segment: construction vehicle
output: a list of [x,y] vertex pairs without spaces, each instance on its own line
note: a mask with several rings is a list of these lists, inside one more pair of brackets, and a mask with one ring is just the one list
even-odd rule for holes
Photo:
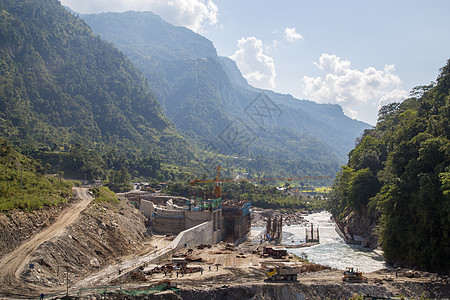
[[300,271],[298,268],[285,266],[267,266],[266,269],[266,276],[268,280],[275,281],[279,281],[283,280],[290,281],[296,281],[297,279],[297,275]]
[[355,270],[353,269],[355,268],[347,267],[343,274],[344,274],[342,280],[346,282],[360,283],[362,282],[367,283],[368,280],[367,277],[363,276],[361,271]]

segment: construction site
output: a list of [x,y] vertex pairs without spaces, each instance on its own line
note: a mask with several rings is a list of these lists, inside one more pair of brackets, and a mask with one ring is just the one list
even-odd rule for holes
[[223,241],[236,244],[246,240],[251,228],[251,213],[250,208],[252,204],[248,201],[227,201],[223,202],[220,198],[216,199],[198,199],[192,200],[187,198],[163,196],[142,192],[137,192],[133,193],[128,193],[124,195],[129,201],[133,201],[148,220],[148,224],[151,228],[153,233],[158,234],[168,234],[177,235],[185,231],[187,232],[193,228],[202,224],[202,232],[197,232],[201,237],[201,241],[192,240],[186,240],[185,247],[202,243],[214,244]]
[[[95,202],[89,190],[85,188],[75,188],[73,197],[67,206],[42,212],[36,220],[37,214],[17,214],[0,218],[1,245],[3,250],[0,262],[0,298],[52,299],[285,299],[348,298],[355,294],[367,294],[378,295],[378,299],[394,299],[394,295],[404,294],[414,296],[427,295],[439,298],[450,294],[448,279],[434,274],[388,269],[363,274],[356,270],[344,271],[309,262],[289,252],[289,248],[315,245],[319,243],[319,228],[305,227],[305,243],[294,245],[283,245],[283,226],[289,218],[279,213],[268,212],[263,232],[252,230],[252,210],[250,201],[222,201],[218,174],[216,179],[207,182],[216,184],[211,197],[178,197],[138,190],[119,195],[119,203]],[[30,235],[28,228],[36,228],[33,237],[14,247],[7,241]]]

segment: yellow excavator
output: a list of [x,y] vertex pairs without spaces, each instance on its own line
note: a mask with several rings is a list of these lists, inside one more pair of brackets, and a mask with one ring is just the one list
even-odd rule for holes
[[363,276],[361,271],[355,270],[353,269],[355,268],[347,267],[343,274],[344,275],[342,279],[345,282],[361,283],[362,282],[367,283],[368,281],[367,277]]

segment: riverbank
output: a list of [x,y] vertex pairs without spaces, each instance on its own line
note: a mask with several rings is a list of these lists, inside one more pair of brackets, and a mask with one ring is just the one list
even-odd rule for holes
[[[324,211],[311,213],[299,211],[295,212],[285,213],[278,210],[254,208],[252,215],[252,229],[251,240],[256,242],[260,238],[260,234],[265,228],[268,217],[279,216],[283,216],[283,232],[282,245],[294,245],[287,251],[301,257],[306,258],[312,262],[338,269],[343,270],[347,267],[353,267],[358,268],[364,272],[372,272],[380,269],[389,268],[380,252],[365,248],[360,245],[348,245],[344,240],[336,231],[336,225],[332,219],[330,213]],[[309,230],[311,225],[319,231],[319,244],[313,245],[309,247],[299,247],[297,246],[305,242],[305,229]]]

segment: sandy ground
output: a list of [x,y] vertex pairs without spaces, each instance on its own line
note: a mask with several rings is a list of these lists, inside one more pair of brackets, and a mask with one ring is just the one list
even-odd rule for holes
[[[187,266],[203,268],[202,272],[199,271],[182,275],[175,272],[165,274],[161,272],[145,276],[145,280],[128,278],[126,281],[120,282],[120,286],[125,289],[143,289],[157,285],[163,281],[169,280],[176,283],[181,289],[191,289],[206,288],[256,283],[273,284],[278,284],[266,280],[265,272],[265,266],[268,265],[284,263],[295,264],[299,267],[309,265],[299,262],[296,258],[292,256],[282,260],[275,260],[271,258],[264,258],[254,252],[258,246],[253,243],[247,242],[233,249],[224,243],[220,243],[209,248],[199,249],[183,249],[176,253],[177,255],[195,260],[202,260],[192,262]],[[348,284],[342,282],[343,271],[334,269],[326,269],[316,272],[308,270],[298,275],[298,282],[304,284],[310,285],[319,284]],[[395,270],[386,270],[363,274],[367,277],[370,284],[378,284],[394,282],[404,283],[405,282],[432,282],[437,280],[436,273],[429,276],[417,278],[408,278],[399,272],[398,277],[395,276]],[[160,266],[166,263],[170,263],[170,259],[159,264]],[[153,267],[149,266],[146,270]]]

